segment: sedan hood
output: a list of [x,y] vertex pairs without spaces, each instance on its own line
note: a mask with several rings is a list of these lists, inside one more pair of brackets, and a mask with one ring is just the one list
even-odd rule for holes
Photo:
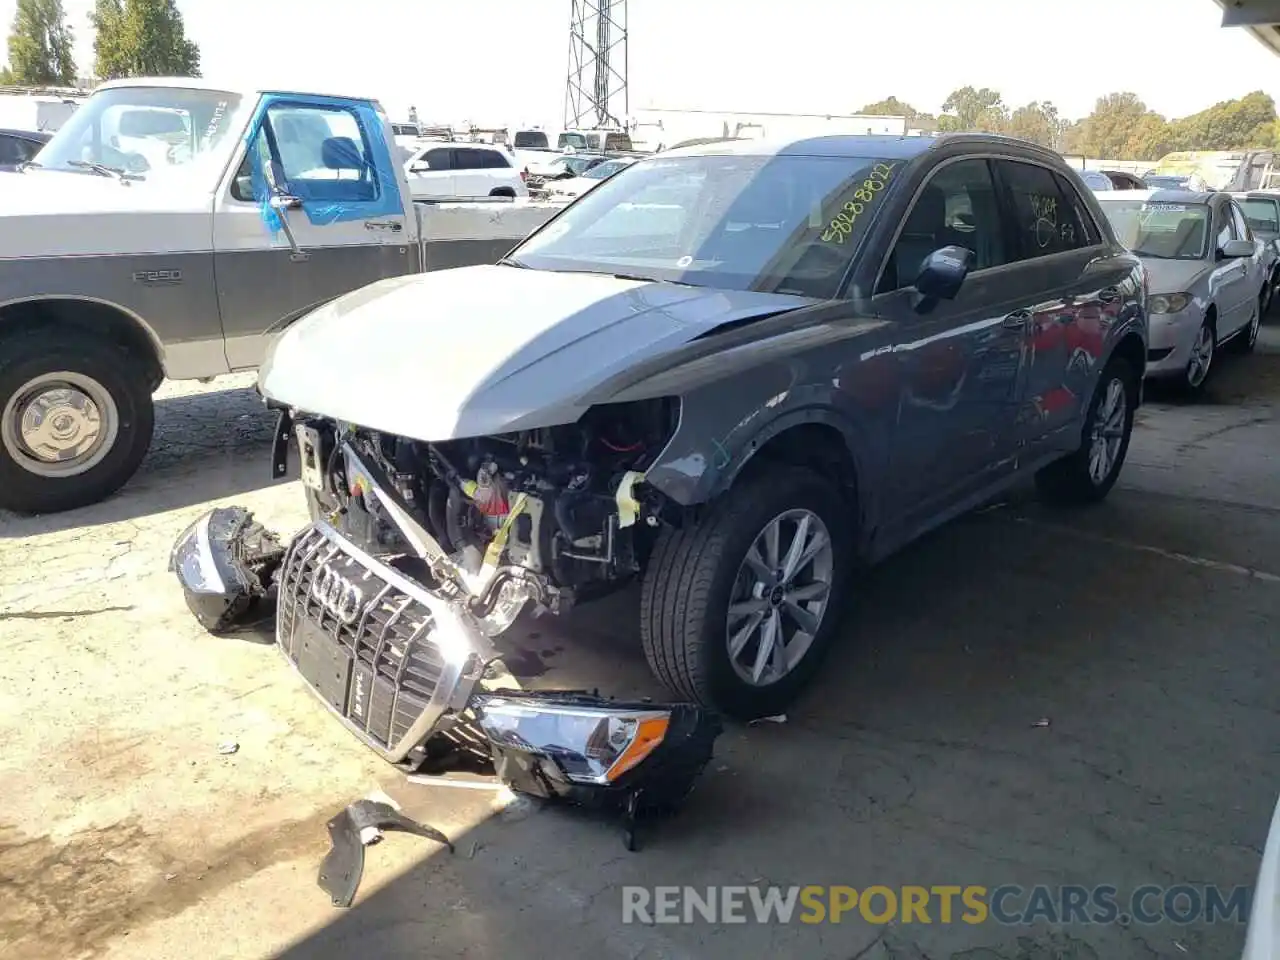
[[1191,291],[1192,286],[1214,267],[1214,264],[1199,260],[1175,260],[1150,257],[1140,257],[1148,273],[1149,290],[1151,294],[1167,294]]
[[294,324],[273,344],[259,373],[259,388],[268,400],[377,430],[427,441],[489,435],[576,421],[587,407],[583,394],[636,364],[663,356],[723,324],[767,316],[818,302],[797,296],[699,288],[591,274],[560,273],[501,266],[475,266],[381,281],[334,300]]

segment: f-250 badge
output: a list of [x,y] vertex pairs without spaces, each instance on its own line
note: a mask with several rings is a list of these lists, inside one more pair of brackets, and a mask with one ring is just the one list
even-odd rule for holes
[[180,270],[172,269],[152,270],[136,271],[131,275],[134,282],[149,284],[173,284],[182,282],[182,274]]

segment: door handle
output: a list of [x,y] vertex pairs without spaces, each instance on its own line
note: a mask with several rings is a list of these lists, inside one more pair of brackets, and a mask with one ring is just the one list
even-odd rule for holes
[[1030,312],[1026,310],[1017,310],[1003,317],[1002,326],[1008,329],[1020,329],[1024,328],[1031,322],[1032,316]]
[[398,221],[365,221],[364,227],[369,231],[388,230],[392,232],[399,232],[403,229],[403,225]]
[[1102,288],[1098,295],[1099,301],[1103,303],[1113,303],[1121,299],[1119,290],[1115,287]]

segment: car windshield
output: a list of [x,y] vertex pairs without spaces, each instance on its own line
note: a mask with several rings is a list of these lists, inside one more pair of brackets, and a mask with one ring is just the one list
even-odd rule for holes
[[1257,233],[1280,235],[1280,221],[1275,200],[1259,198],[1247,198],[1240,201],[1250,227]]
[[1143,178],[1149,188],[1176,189],[1184,187],[1187,182],[1187,178],[1183,177],[1167,175],[1148,175]]
[[611,160],[599,164],[593,167],[582,174],[583,177],[593,179],[604,179],[611,176],[627,166],[633,161],[619,160]]
[[727,289],[768,291],[826,298],[835,296],[855,250],[904,163],[880,158],[722,155],[654,158],[633,163],[587,193],[513,251],[510,259],[518,265],[553,271],[601,273]]
[[1099,201],[1121,243],[1138,255],[1166,259],[1198,260],[1206,257],[1209,237],[1209,209],[1204,203],[1150,202],[1137,199],[1117,200],[1099,197]]
[[144,178],[163,171],[191,175],[204,173],[211,165],[223,169],[237,143],[233,132],[244,126],[236,115],[241,107],[241,96],[227,92],[176,87],[114,87],[97,92],[76,110],[35,158],[40,169],[86,172],[92,164]]
[[1082,171],[1081,176],[1087,186],[1096,191],[1101,190],[1110,191],[1114,189],[1114,185],[1109,177],[1105,174],[1098,171]]
[[516,148],[539,149],[549,149],[549,141],[545,132],[531,131],[519,131],[514,134],[513,145]]

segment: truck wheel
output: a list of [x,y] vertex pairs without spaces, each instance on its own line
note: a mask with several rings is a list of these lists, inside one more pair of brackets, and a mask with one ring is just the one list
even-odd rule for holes
[[1113,357],[1105,368],[1095,388],[1083,428],[1081,445],[1074,453],[1040,470],[1035,477],[1041,496],[1047,501],[1063,504],[1081,504],[1102,501],[1115,484],[1127,454],[1138,398],[1138,381],[1131,365],[1121,357]]
[[838,625],[840,602],[852,559],[849,510],[834,487],[809,470],[783,467],[762,472],[732,488],[697,525],[661,531],[641,584],[641,637],[650,668],[673,692],[708,705],[731,717],[747,719],[779,713],[811,678]]
[[147,371],[136,359],[117,346],[92,336],[40,329],[0,339],[0,507],[24,513],[53,513],[96,503],[117,490],[133,475],[150,445],[153,428],[153,410]]

